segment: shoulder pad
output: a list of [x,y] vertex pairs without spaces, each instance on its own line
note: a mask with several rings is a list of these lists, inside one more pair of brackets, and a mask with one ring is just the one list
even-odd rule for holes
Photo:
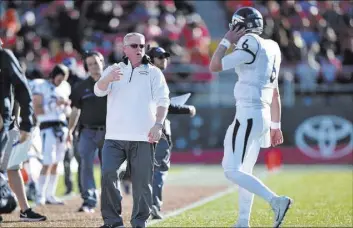
[[56,87],[57,91],[59,91],[63,93],[64,95],[69,96],[71,92],[71,88],[70,84],[66,81],[64,81],[59,85],[61,86]]
[[256,35],[251,34],[247,34],[240,38],[237,44],[237,49],[246,49],[250,51],[255,55],[256,55],[260,45],[259,46],[259,42],[255,36]]

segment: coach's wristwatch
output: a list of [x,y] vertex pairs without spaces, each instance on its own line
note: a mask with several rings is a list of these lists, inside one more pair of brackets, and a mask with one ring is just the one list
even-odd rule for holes
[[157,123],[154,124],[162,129],[164,126],[162,123],[155,122]]

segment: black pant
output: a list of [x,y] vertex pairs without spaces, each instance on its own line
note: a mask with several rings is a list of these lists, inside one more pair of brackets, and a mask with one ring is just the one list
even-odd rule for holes
[[78,141],[78,137],[74,136],[73,139],[73,148],[67,150],[64,159],[64,176],[65,184],[67,192],[70,192],[73,188],[72,176],[71,165],[70,166],[72,158],[75,157],[76,160],[78,164],[77,176],[77,180],[76,180],[78,184],[79,192],[82,193],[81,180],[80,182],[81,174],[81,167],[80,156],[77,147]]
[[133,209],[130,222],[133,227],[146,227],[146,222],[149,217],[152,206],[152,189],[149,187],[152,186],[154,158],[154,146],[147,142],[112,140],[105,140],[102,153],[102,177],[101,210],[103,219],[105,224],[123,223],[121,215],[122,210],[121,203],[122,197],[119,190],[118,185],[119,184],[117,171],[125,160],[127,160],[132,182]]

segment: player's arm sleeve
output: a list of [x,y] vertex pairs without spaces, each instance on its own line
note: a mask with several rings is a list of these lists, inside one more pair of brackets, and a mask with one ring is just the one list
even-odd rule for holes
[[30,132],[33,125],[33,116],[34,112],[32,100],[32,95],[26,78],[18,61],[11,51],[7,52],[8,56],[10,69],[10,79],[15,89],[14,93],[15,97],[19,104],[21,108],[20,115],[22,121],[21,122],[20,129],[25,131]]
[[259,44],[257,40],[253,36],[249,35],[244,35],[238,42],[234,51],[231,53],[222,58],[222,70],[226,70],[234,68],[242,64],[252,64],[256,59],[257,54],[259,49]]

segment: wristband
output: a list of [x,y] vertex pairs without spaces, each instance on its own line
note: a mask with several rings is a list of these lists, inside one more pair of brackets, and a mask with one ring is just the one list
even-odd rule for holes
[[281,122],[271,122],[271,129],[280,129],[281,127]]
[[220,45],[222,45],[226,47],[228,49],[229,48],[231,44],[227,39],[223,38],[220,43]]

